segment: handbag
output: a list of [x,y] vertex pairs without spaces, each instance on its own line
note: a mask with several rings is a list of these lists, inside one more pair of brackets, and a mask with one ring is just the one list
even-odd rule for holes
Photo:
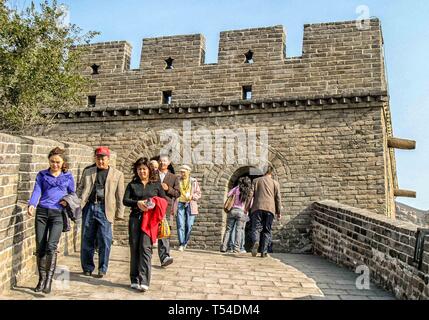
[[167,219],[165,217],[159,224],[158,235],[158,239],[161,239],[170,237],[171,233],[171,230]]
[[234,203],[235,203],[235,199],[236,195],[235,192],[227,198],[224,204],[224,211],[227,213],[229,213],[233,207]]

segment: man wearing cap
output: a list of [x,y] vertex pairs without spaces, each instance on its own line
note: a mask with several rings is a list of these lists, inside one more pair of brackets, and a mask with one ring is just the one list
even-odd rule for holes
[[191,168],[187,165],[183,165],[180,169],[180,177],[179,182],[180,196],[176,199],[174,207],[174,212],[177,213],[176,221],[177,225],[177,230],[179,242],[179,251],[185,251],[195,219],[195,218],[198,213],[198,206],[197,202],[201,197],[201,191],[197,180],[190,176]]
[[94,260],[95,242],[97,238],[99,263],[98,264],[98,273],[97,277],[103,277],[107,272],[112,242],[113,238],[112,234],[112,230],[115,218],[119,219],[123,219],[124,215],[124,207],[122,201],[124,194],[124,176],[122,172],[114,168],[109,165],[110,157],[110,151],[108,147],[98,147],[95,152],[95,162],[96,166],[86,168],[83,173],[77,192],[81,200],[81,206],[83,209],[81,249],[81,265],[85,275],[90,276],[93,272],[95,268]]

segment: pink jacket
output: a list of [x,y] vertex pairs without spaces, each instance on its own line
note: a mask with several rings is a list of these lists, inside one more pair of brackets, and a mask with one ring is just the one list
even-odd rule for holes
[[[190,177],[191,183],[191,191],[192,199],[190,203],[191,209],[191,215],[195,215],[199,214],[197,201],[201,198],[201,191],[197,179]],[[176,215],[177,213],[179,198],[176,198],[174,202],[173,209],[174,214]],[[179,182],[183,179],[179,178]]]
[[236,196],[235,199],[233,206],[233,208],[239,208],[243,210],[245,214],[246,214],[250,213],[248,212],[252,206],[253,202],[253,193],[251,196],[246,202],[241,202],[239,196],[240,198],[240,191],[239,186],[237,186],[232,189],[231,189],[227,195],[228,197],[235,193]]

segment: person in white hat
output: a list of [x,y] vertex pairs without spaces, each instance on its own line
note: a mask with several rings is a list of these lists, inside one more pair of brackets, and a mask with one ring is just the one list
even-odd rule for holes
[[183,165],[180,169],[180,176],[179,181],[180,191],[180,195],[176,200],[174,204],[174,211],[176,214],[176,219],[179,244],[179,251],[184,251],[188,243],[193,225],[195,221],[195,218],[198,213],[198,205],[197,201],[201,198],[201,191],[197,180],[190,176],[191,171],[191,167],[187,165]]

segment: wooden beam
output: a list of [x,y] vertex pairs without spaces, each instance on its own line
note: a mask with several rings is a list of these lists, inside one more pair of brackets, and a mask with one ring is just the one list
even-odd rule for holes
[[416,198],[416,193],[415,191],[405,190],[398,189],[394,189],[394,196],[397,197],[401,197]]
[[397,138],[389,137],[388,140],[388,147],[391,148],[401,149],[408,150],[414,150],[416,147],[416,141],[412,140],[401,139]]

